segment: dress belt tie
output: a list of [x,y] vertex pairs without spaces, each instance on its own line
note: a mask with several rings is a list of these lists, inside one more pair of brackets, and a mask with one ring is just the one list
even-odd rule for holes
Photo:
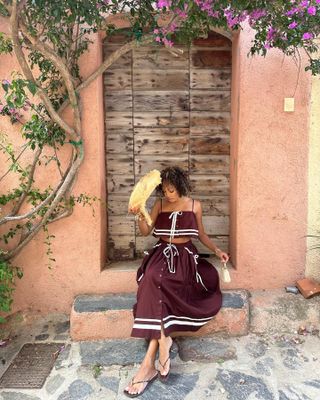
[[174,244],[168,243],[166,247],[164,248],[163,253],[166,258],[169,272],[171,273],[175,273],[174,258],[175,256],[179,256],[179,253],[177,248]]
[[198,271],[197,267],[198,263],[197,259],[199,258],[199,255],[195,254],[193,254],[193,252],[186,247],[183,248],[188,251],[188,253],[192,255],[194,260],[196,275],[196,279],[197,283],[201,282],[200,283],[207,292],[208,290],[204,284],[201,276],[199,272]]
[[176,224],[178,215],[182,215],[182,211],[175,211],[170,214],[169,219],[173,219],[172,220],[170,232],[170,240],[169,242],[163,251],[163,253],[166,258],[169,272],[171,273],[175,273],[174,258],[175,256],[179,256],[179,252],[177,248],[173,243],[172,245],[172,238],[174,237],[175,233]]

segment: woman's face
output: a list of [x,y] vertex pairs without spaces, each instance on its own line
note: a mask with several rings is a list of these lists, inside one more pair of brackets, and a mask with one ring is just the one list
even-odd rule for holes
[[177,201],[180,197],[179,193],[173,185],[167,182],[164,182],[162,185],[162,190],[165,197],[168,202],[173,202]]

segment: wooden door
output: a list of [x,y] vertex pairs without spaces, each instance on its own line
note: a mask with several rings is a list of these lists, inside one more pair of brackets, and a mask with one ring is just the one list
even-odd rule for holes
[[[133,218],[127,215],[128,199],[134,185],[142,175],[155,168],[160,169],[170,165],[178,165],[188,171],[194,188],[191,196],[202,201],[204,214],[204,224],[207,232],[219,247],[228,251],[229,227],[229,173],[230,139],[231,43],[227,38],[212,32],[207,39],[198,39],[189,47],[180,47],[185,51],[177,58],[166,49],[153,46],[139,48],[124,56],[104,74],[105,97],[106,152],[108,217],[108,258],[112,260],[130,259],[142,256],[144,251],[156,240],[152,237],[141,237]],[[115,50],[124,43],[124,37],[118,36],[106,41],[104,49],[106,54]],[[201,252],[209,253],[201,244],[195,242]],[[148,203],[153,204],[154,198]]]

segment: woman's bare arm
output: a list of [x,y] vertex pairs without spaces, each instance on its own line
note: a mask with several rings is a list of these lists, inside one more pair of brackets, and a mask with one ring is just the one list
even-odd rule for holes
[[208,249],[212,251],[223,261],[227,262],[229,258],[229,257],[226,253],[219,249],[217,245],[213,242],[205,232],[202,220],[202,207],[200,201],[196,200],[195,199],[194,206],[194,211],[196,216],[199,234],[199,239]]
[[160,199],[157,199],[154,204],[150,213],[150,215],[152,222],[151,226],[149,226],[144,218],[139,214],[139,210],[136,211],[138,212],[133,212],[138,214],[139,216],[138,220],[138,224],[140,231],[143,236],[147,236],[150,234],[154,227],[155,222],[160,211]]

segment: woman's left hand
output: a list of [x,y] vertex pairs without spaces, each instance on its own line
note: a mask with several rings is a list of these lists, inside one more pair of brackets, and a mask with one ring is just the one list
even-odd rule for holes
[[217,256],[220,258],[221,262],[226,263],[227,263],[229,259],[229,255],[228,254],[224,252],[219,249],[219,250],[216,251]]

